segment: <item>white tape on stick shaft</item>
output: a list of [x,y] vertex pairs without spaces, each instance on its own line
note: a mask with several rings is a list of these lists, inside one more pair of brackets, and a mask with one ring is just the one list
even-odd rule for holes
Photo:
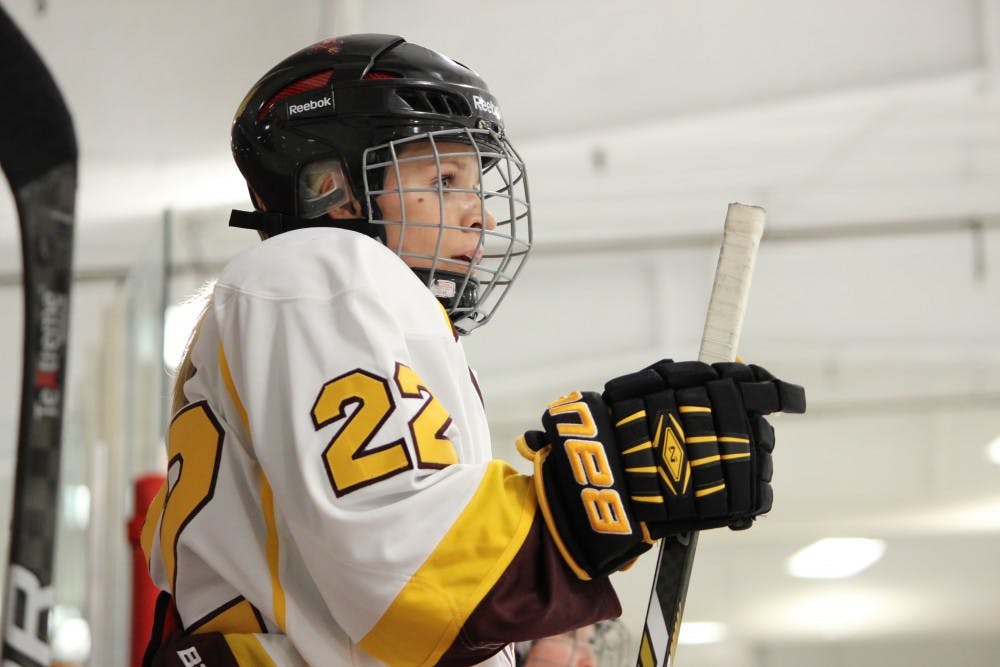
[[766,213],[762,207],[731,203],[728,208],[725,224],[724,236],[721,248],[698,359],[707,363],[734,360],[746,307],[754,264],[760,240],[763,232]]

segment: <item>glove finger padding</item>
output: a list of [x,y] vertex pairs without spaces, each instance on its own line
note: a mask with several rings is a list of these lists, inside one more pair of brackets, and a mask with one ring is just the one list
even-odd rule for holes
[[712,407],[705,386],[676,390],[677,410],[684,431],[678,435],[686,450],[692,473],[693,490],[699,520],[725,525],[728,515],[728,495],[720,457]]
[[742,405],[738,388],[732,380],[720,379],[709,383],[706,388],[713,411],[712,415],[716,430],[720,464],[725,480],[729,514],[731,518],[754,514],[759,494],[755,479],[756,450],[753,443],[749,419]]
[[659,480],[658,465],[651,442],[647,422],[645,405],[642,399],[626,399],[612,405],[612,419],[615,425],[615,434],[620,452],[629,490],[629,498],[636,516],[641,522],[648,523],[665,521],[668,516]]
[[[606,384],[604,396],[611,408],[630,486],[643,492],[632,496],[637,517],[647,524],[648,535],[654,537],[727,525],[736,529],[750,527],[754,517],[770,510],[773,495],[770,485],[772,470],[773,430],[761,415],[781,410],[800,412],[806,408],[803,388],[778,380],[762,367],[735,363],[675,362],[664,359],[637,373],[613,379]],[[652,460],[663,501],[655,502],[650,486],[649,464]],[[628,418],[642,413],[646,419]]]
[[721,378],[730,378],[737,382],[747,411],[762,414],[781,412],[800,414],[806,411],[806,401],[803,387],[777,379],[768,370],[756,365],[746,365],[734,362],[722,362],[711,365]]

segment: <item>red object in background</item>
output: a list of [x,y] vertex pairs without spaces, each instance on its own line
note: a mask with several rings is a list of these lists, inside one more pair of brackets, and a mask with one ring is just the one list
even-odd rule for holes
[[160,474],[149,474],[137,478],[135,482],[135,515],[127,522],[127,535],[132,551],[132,593],[131,666],[140,667],[153,624],[155,605],[159,590],[153,583],[148,574],[146,559],[140,544],[140,535],[148,507],[165,481],[165,477]]

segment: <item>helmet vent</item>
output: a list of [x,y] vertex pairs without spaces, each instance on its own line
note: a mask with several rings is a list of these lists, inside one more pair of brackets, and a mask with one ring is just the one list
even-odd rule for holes
[[377,80],[401,78],[401,75],[397,73],[383,70],[374,70],[366,73],[363,78],[365,80]]
[[416,89],[397,90],[399,97],[415,111],[422,112],[456,116],[472,116],[471,109],[467,101],[459,95],[440,91],[427,91]]

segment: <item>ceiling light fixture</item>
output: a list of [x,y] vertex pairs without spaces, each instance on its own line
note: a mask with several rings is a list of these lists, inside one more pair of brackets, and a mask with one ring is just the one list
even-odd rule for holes
[[813,543],[794,554],[787,562],[788,571],[794,576],[804,578],[832,579],[849,577],[859,573],[872,565],[883,556],[886,546],[883,540],[863,538],[824,538]]
[[714,622],[694,622],[684,621],[681,625],[678,639],[678,643],[689,645],[718,643],[724,640],[726,635],[726,628],[722,623]]
[[995,464],[1000,465],[1000,436],[997,436],[987,447],[987,456],[990,461]]

